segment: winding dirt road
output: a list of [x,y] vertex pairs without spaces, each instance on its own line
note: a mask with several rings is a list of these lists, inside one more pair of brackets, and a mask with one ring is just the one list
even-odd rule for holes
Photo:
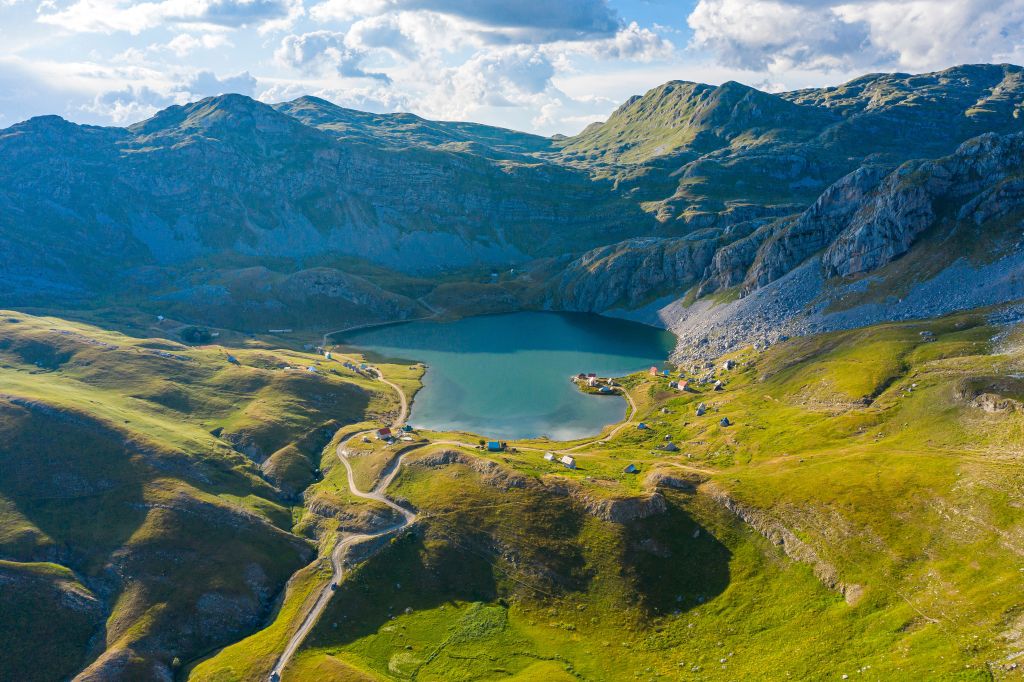
[[[477,447],[472,444],[455,441],[437,441],[419,444],[400,450],[383,470],[377,483],[371,491],[365,492],[358,489],[348,457],[347,444],[351,439],[369,434],[373,430],[366,430],[347,435],[337,446],[336,454],[346,470],[349,489],[354,496],[380,502],[402,515],[402,521],[372,533],[359,533],[344,536],[331,553],[332,578],[321,589],[315,602],[277,660],[269,676],[270,682],[279,682],[282,674],[323,613],[344,576],[345,559],[349,551],[355,546],[399,531],[415,523],[418,515],[387,498],[384,493],[395,478],[406,455],[415,450],[430,444],[459,446],[470,448]],[[622,387],[621,392],[630,404],[630,411],[626,418],[603,437],[575,445],[569,448],[552,451],[559,453],[571,452],[589,446],[610,441],[623,429],[634,422],[637,412],[636,403],[628,391]],[[408,419],[409,403],[405,392],[401,387],[387,379],[379,368],[371,367],[378,380],[394,390],[400,401],[400,412],[391,427],[399,430]],[[339,332],[331,332],[324,335],[324,348],[330,335]],[[524,450],[543,450],[530,446],[522,446]],[[345,359],[354,362],[353,358],[342,355]]]
[[[404,529],[416,521],[418,515],[387,498],[384,493],[397,474],[405,455],[423,445],[404,449],[387,465],[374,489],[368,492],[359,490],[354,479],[354,473],[348,459],[347,442],[353,438],[367,434],[372,431],[363,431],[347,435],[337,446],[336,454],[346,469],[349,489],[354,496],[381,502],[402,515],[402,521],[372,533],[359,533],[345,536],[336,546],[331,555],[332,577],[320,590],[318,597],[276,662],[269,676],[270,682],[279,682],[282,673],[319,619],[344,576],[345,558],[351,548],[365,542],[380,538]],[[403,414],[400,418],[404,420],[405,402],[403,398]],[[396,387],[400,395],[405,395]]]

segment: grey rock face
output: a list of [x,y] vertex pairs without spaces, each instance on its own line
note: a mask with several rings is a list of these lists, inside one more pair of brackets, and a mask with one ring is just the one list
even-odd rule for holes
[[686,289],[700,278],[715,252],[717,240],[661,239],[626,241],[592,250],[570,264],[557,281],[552,295],[551,306],[569,310],[599,312],[615,307],[635,308],[661,293]]
[[816,202],[795,220],[780,226],[757,252],[754,263],[744,279],[743,288],[746,293],[777,279],[831,243],[840,232],[844,230],[850,220],[862,207],[865,196],[876,187],[885,175],[886,168],[872,165],[860,168],[828,188]]
[[1022,195],[1020,175],[1024,170],[1024,134],[1004,136],[987,134],[963,144],[952,156],[934,161],[906,164],[885,179],[824,254],[823,265],[827,276],[842,276],[867,272],[882,266],[907,252],[918,236],[936,223],[943,211],[949,214],[949,206],[957,206],[953,216],[961,219],[968,218],[977,224],[1020,208]]

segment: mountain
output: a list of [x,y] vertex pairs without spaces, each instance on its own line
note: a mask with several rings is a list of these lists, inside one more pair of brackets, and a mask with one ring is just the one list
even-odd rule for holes
[[[0,419],[0,679],[21,681],[494,679],[547,680],[748,679],[1017,680],[1024,643],[1022,460],[1024,445],[1024,103],[1020,67],[980,65],[921,75],[872,74],[838,87],[772,94],[733,83],[714,86],[674,81],[626,103],[607,120],[572,138],[544,138],[481,125],[355,112],[312,97],[270,106],[233,94],[171,108],[128,128],[103,128],[43,116],[0,130],[0,304]],[[526,309],[586,310],[669,327],[680,343],[660,372],[638,372],[611,382],[632,407],[621,423],[571,445],[535,438],[492,453],[480,434],[420,432],[406,423],[409,402],[423,386],[425,365],[318,348],[334,329],[434,316]],[[399,441],[379,438],[383,426],[402,429]]]
[[345,142],[362,142],[386,147],[390,149],[406,149],[410,147],[422,147],[455,151],[477,152],[489,158],[514,158],[550,150],[554,144],[550,138],[479,124],[464,122],[430,121],[410,113],[376,114],[344,108],[317,97],[305,96],[292,101],[276,104],[274,108],[306,124],[328,132]]
[[[235,94],[171,108],[127,129],[78,126],[54,117],[34,119],[0,131],[0,207],[0,245],[7,302],[44,297],[89,298],[126,289],[124,276],[145,267],[161,267],[171,278],[197,266],[216,271],[229,261],[258,265],[288,261],[293,272],[309,259],[353,258],[410,273],[437,273],[441,270],[518,262],[648,230],[649,219],[605,182],[594,182],[583,172],[532,158],[493,158],[470,151],[414,142],[397,149],[392,132],[356,141],[328,125],[322,130],[269,106]],[[475,136],[498,147],[498,132],[480,127]],[[454,132],[474,126],[450,126]]]
[[[956,234],[985,234],[1006,228],[1018,200],[1012,178],[1013,135],[1024,130],[1024,70],[1014,65],[966,65],[927,75],[871,74],[833,88],[769,94],[734,82],[714,86],[675,80],[625,103],[605,121],[569,138],[547,138],[471,123],[429,121],[410,114],[373,114],[346,109],[309,96],[271,106],[234,94],[170,108],[126,129],[78,126],[54,117],[36,118],[0,131],[0,302],[8,304],[130,305],[206,323],[249,329],[339,325],[423,316],[429,307],[458,314],[532,307],[610,312],[680,329],[692,322],[694,311],[714,308],[739,342],[769,339],[727,311],[750,305],[728,299],[747,299],[820,256],[823,292],[833,279],[874,274],[895,258],[913,253],[935,224],[964,223],[939,205],[964,191],[981,202],[1001,201],[1000,217],[980,217]],[[997,171],[980,167],[970,148],[1006,149],[1010,159]],[[994,261],[1009,247],[981,238],[973,257]],[[940,176],[949,162],[968,165],[964,182],[943,184]],[[910,285],[900,284],[872,286],[873,296]],[[933,268],[916,273],[921,282],[937,273]],[[514,271],[515,277],[490,277],[491,271]],[[808,311],[786,307],[785,319]],[[991,300],[979,295],[964,304]]]
[[831,184],[867,160],[894,165],[914,158],[931,158],[951,153],[961,142],[986,132],[1013,132],[1021,129],[1022,68],[1014,65],[967,65],[929,74],[871,74],[837,87],[771,94],[730,82],[717,87],[673,81],[628,101],[607,120],[559,143],[565,161],[603,176],[618,177],[624,185],[642,195],[663,223],[683,223],[679,230],[705,225],[733,205],[776,206],[782,204],[808,204]]

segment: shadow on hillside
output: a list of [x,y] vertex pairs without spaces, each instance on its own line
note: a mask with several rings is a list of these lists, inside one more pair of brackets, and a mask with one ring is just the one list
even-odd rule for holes
[[142,524],[146,516],[142,487],[144,478],[118,434],[78,413],[37,403],[0,402],[0,495],[12,501],[20,513],[50,539],[52,546],[6,548],[6,553],[21,560],[57,560],[87,574],[97,569],[111,551],[122,545]]
[[307,646],[321,646],[347,643],[375,633],[393,617],[402,614],[407,608],[415,611],[432,609],[452,601],[475,601],[492,602],[498,598],[498,586],[495,580],[490,560],[450,545],[426,548],[421,532],[412,531],[395,538],[379,553],[342,583],[310,637]]
[[342,583],[308,643],[308,647],[344,645],[379,632],[391,619],[409,611],[427,611],[452,602],[495,602],[516,593],[541,603],[575,593],[590,601],[589,591],[599,589],[592,597],[600,602],[610,589],[650,617],[689,610],[721,594],[729,584],[731,551],[680,507],[671,503],[666,513],[622,526],[610,524],[613,552],[621,568],[597,585],[593,566],[588,564],[581,547],[595,540],[584,532],[585,516],[563,500],[549,497],[545,507],[531,506],[521,529],[513,541],[504,526],[498,530],[470,514],[455,525],[437,524],[437,518],[394,540]]
[[650,615],[656,615],[686,611],[710,600],[724,591],[730,582],[730,569],[731,551],[710,532],[695,521],[691,515],[670,500],[668,510],[663,514],[630,523],[630,539],[622,561],[633,574],[641,608]]

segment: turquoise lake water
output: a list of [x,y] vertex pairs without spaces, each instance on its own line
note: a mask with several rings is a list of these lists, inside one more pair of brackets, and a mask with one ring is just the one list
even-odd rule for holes
[[341,342],[389,358],[423,362],[428,366],[422,388],[413,401],[409,422],[417,428],[467,431],[486,438],[515,439],[546,436],[560,441],[598,434],[604,426],[624,419],[626,400],[619,396],[594,396],[582,394],[569,380],[570,375],[593,372],[601,376],[619,376],[665,362],[675,343],[672,334],[644,325],[586,314],[525,312],[475,317],[445,323],[422,321],[368,329],[347,334]]

